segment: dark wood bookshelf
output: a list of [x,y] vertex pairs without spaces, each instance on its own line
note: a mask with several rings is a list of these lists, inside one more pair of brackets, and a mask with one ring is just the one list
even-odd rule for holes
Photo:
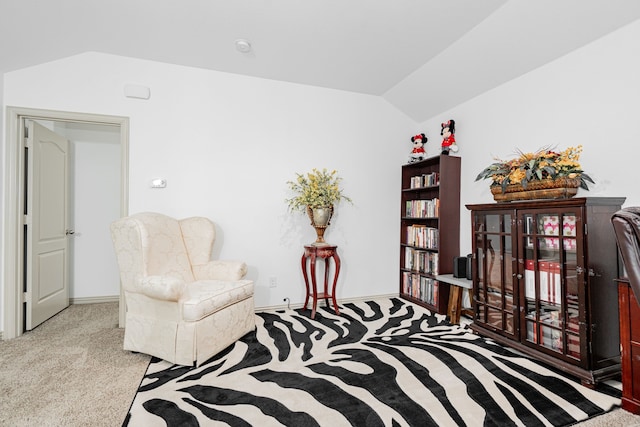
[[[401,203],[400,274],[400,296],[439,314],[446,314],[448,305],[449,291],[449,284],[437,281],[435,276],[439,274],[448,274],[453,272],[453,258],[459,256],[460,218],[460,183],[461,157],[440,155],[402,166]],[[429,244],[419,244],[409,238],[408,231],[410,226],[416,231],[424,229],[428,236],[436,239]],[[418,208],[425,204],[425,209],[418,212],[409,213],[407,202],[412,202]],[[428,200],[437,205],[438,209],[437,214],[431,211]],[[424,264],[409,261],[413,260],[424,259]],[[438,181],[433,182],[436,176]]]

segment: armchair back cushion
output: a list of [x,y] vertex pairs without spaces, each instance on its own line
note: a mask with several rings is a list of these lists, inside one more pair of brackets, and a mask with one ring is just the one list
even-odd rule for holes
[[210,261],[212,248],[216,236],[214,224],[206,218],[200,217],[191,217],[180,221],[180,226],[185,247],[192,266],[206,264]]
[[[140,230],[143,253],[143,262],[146,266],[146,276],[171,276],[191,283],[194,279],[188,254],[185,246],[179,221],[164,215],[146,213],[132,219],[139,222],[137,229]],[[213,240],[209,239],[204,243],[211,246]]]

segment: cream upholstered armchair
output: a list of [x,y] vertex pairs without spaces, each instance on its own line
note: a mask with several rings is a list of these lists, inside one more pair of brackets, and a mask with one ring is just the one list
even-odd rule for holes
[[198,366],[255,328],[253,281],[242,280],[246,273],[246,263],[239,261],[210,260],[215,236],[215,226],[208,218],[196,217],[179,220],[157,213],[138,213],[111,223],[111,232],[125,296],[126,314],[124,349],[149,354],[179,365]]

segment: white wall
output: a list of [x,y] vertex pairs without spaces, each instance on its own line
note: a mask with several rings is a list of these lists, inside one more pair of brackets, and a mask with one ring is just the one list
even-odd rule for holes
[[115,257],[107,224],[120,217],[120,186],[121,182],[120,161],[120,139],[119,128],[115,126],[84,125],[80,126],[70,123],[65,125],[63,133],[71,142],[73,159],[73,193],[72,220],[71,224],[76,232],[71,240],[73,267],[71,274],[70,297],[76,299],[110,296],[118,297],[120,293],[119,274],[115,264]]
[[[371,96],[93,53],[89,53],[5,74],[4,105],[126,116],[130,117],[130,197],[129,212],[158,211],[177,217],[204,215],[217,222],[218,239],[214,251],[220,258],[245,260],[249,266],[248,277],[256,282],[256,306],[262,307],[282,304],[285,296],[295,304],[303,301],[304,295],[300,261],[302,246],[315,240],[315,232],[303,214],[288,214],[284,200],[288,195],[286,181],[314,167],[336,169],[344,179],[345,193],[354,199],[354,205],[340,204],[325,238],[338,246],[343,265],[337,291],[338,299],[396,293],[398,289],[400,167],[410,149],[410,137],[416,130],[416,124],[379,97]],[[151,88],[151,97],[148,101],[124,98],[123,86],[128,83],[142,84]],[[150,189],[150,180],[161,176],[169,182],[166,189]],[[268,288],[269,276],[277,276],[278,287]]]
[[[421,125],[429,137],[439,138],[440,123],[451,118],[456,119],[456,136],[462,159],[461,199],[463,204],[493,202],[488,181],[475,181],[476,175],[496,158],[513,158],[517,149],[527,152],[550,145],[562,150],[570,146],[583,144],[582,167],[596,182],[589,191],[579,190],[578,196],[622,196],[627,198],[625,206],[640,206],[640,192],[637,179],[640,135],[640,57],[632,53],[637,50],[640,37],[640,20],[631,24],[568,55],[441,114]],[[461,250],[462,254],[471,252],[471,225],[469,211],[461,206]]]

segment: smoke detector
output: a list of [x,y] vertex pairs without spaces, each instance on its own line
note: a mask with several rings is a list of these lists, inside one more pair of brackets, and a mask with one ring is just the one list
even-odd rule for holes
[[235,45],[237,50],[242,53],[248,53],[252,50],[251,45],[249,41],[244,39],[239,39],[235,41]]

